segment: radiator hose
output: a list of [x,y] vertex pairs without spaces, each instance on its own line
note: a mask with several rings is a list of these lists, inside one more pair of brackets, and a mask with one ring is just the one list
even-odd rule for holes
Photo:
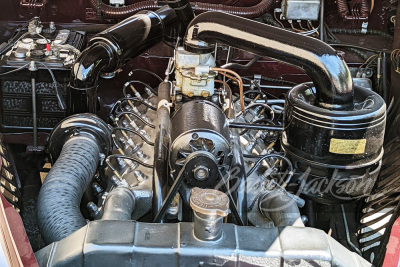
[[260,197],[258,205],[260,211],[262,215],[272,221],[276,227],[294,226],[305,227],[301,219],[301,215],[298,207],[296,203],[293,199],[283,192],[279,191],[273,191],[264,194]]
[[90,183],[96,171],[101,155],[106,155],[111,148],[110,139],[110,130],[106,124],[94,114],[79,114],[67,118],[59,123],[54,129],[50,136],[48,148],[52,162],[55,161],[41,188],[38,199],[38,220],[40,231],[44,240],[48,244],[63,239],[82,227],[87,223],[80,210],[80,204],[83,194]]

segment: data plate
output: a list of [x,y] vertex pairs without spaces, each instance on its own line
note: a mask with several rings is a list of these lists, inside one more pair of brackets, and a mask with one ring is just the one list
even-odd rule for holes
[[366,140],[367,139],[338,139],[332,138],[330,142],[330,145],[329,152],[337,154],[362,154],[365,152]]

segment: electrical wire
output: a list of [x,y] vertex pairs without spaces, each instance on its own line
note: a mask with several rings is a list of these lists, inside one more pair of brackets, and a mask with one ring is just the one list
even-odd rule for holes
[[[264,76],[259,76],[260,78],[260,80],[262,80],[275,83],[285,84],[294,86],[298,84],[297,83],[285,80],[280,79],[276,79]],[[249,76],[245,76],[241,78],[245,80],[245,78],[252,80],[250,79],[253,77]]]
[[299,33],[303,33],[304,31],[305,30],[300,30],[294,27],[293,23],[290,19],[289,23],[291,27],[292,30]]
[[22,25],[20,29],[19,26],[16,28],[11,36],[11,37],[7,42],[6,46],[2,49],[1,48],[0,55],[1,55],[14,46],[22,37],[22,36],[26,36],[26,33],[21,36],[15,41],[13,41],[19,32],[26,30],[26,27],[29,26],[29,23],[34,20],[39,18],[35,17],[32,18],[23,24]]
[[272,98],[277,99],[279,98],[265,91],[263,91],[261,87],[258,83],[258,82],[249,78],[244,77],[243,79],[246,80],[250,81],[252,85],[256,86],[259,91],[266,94],[267,95]]
[[285,28],[282,22],[278,19],[276,15],[277,11],[275,9],[274,11],[274,19],[280,24],[283,29]]
[[[35,61],[35,63],[39,64],[45,67],[51,76],[55,90],[56,95],[59,105],[60,109],[64,111],[66,109],[66,105],[63,98],[62,99],[62,94],[58,86],[58,82],[57,82],[55,77],[54,74],[51,69],[47,67],[44,63]],[[30,65],[30,63],[28,63],[18,68],[7,72],[1,73],[0,72],[0,76],[8,75],[22,70]]]
[[125,111],[122,112],[117,115],[117,117],[119,120],[122,115],[131,115],[138,119],[143,123],[148,126],[154,129],[155,129],[155,125],[152,124],[148,122],[141,117],[137,114],[133,112]]
[[7,72],[1,73],[0,72],[0,76],[3,76],[11,74],[15,72],[17,72],[23,70],[23,69],[28,67],[29,65],[29,63],[26,64],[18,68]]
[[288,177],[283,184],[282,187],[286,187],[287,183],[288,185],[294,173],[294,170],[293,165],[288,158],[282,155],[278,154],[269,154],[263,156],[257,160],[251,169],[247,172],[246,176],[248,177],[255,171],[256,171],[264,160],[270,158],[278,158],[285,161],[287,163],[289,171],[288,176]]
[[154,95],[158,95],[158,93],[148,84],[138,80],[133,80],[126,82],[123,87],[123,92],[124,96],[127,96],[126,90],[128,86],[128,85],[133,84],[140,84],[144,86],[150,90]]
[[146,69],[136,68],[138,69],[133,69],[133,70],[129,72],[128,76],[132,76],[134,72],[144,72],[149,74],[153,76],[161,82],[164,80],[158,75],[154,72],[150,71]]
[[[115,131],[126,131],[134,134],[141,138],[141,139],[149,145],[152,146],[154,146],[154,143],[148,140],[147,138],[137,131],[124,127],[114,127],[112,131],[112,133],[115,133]],[[114,145],[116,145],[116,148],[119,149],[119,147],[114,141]]]
[[62,111],[66,110],[66,105],[62,96],[62,94],[59,88],[58,83],[56,79],[52,70],[45,64],[41,62],[35,62],[45,67],[50,74],[53,81],[53,82],[55,89],[56,96],[59,103],[59,106]]
[[370,66],[371,62],[375,61],[377,59],[378,55],[377,54],[373,54],[375,55],[370,56],[365,62],[358,67],[357,72],[356,71],[357,76],[361,75],[361,70],[365,65],[365,68],[363,70],[363,74],[369,66]]
[[318,31],[318,28],[320,27],[315,28],[312,24],[311,21],[307,21],[308,26],[311,27],[311,32],[312,30],[316,30],[315,33],[319,36],[320,35]]
[[394,69],[396,73],[400,74],[400,49],[396,49],[392,51],[390,57],[392,63],[393,69]]
[[243,114],[243,116],[245,116],[247,111],[252,108],[254,107],[261,106],[270,110],[271,117],[270,120],[273,121],[274,119],[274,112],[272,108],[268,105],[264,103],[253,103],[245,107],[245,113],[241,113],[241,112],[236,115],[236,117],[237,117]]
[[108,167],[114,171],[116,171],[116,170],[112,165],[110,161],[110,160],[114,158],[117,159],[123,159],[130,160],[139,164],[147,168],[153,168],[154,166],[141,161],[135,158],[129,156],[121,155],[115,155],[115,154],[107,157],[105,161]]
[[151,109],[155,111],[156,110],[158,109],[153,106],[152,106],[148,103],[147,103],[143,100],[138,98],[132,97],[125,97],[120,99],[116,102],[114,104],[111,108],[110,111],[110,115],[115,111],[117,106],[120,106],[121,112],[122,110],[122,103],[126,102],[127,101],[131,101],[136,102],[142,104]]
[[298,23],[300,28],[301,29],[305,31],[309,31],[304,27],[303,28],[302,21],[301,20],[297,20]]
[[[268,124],[274,126],[278,126],[270,120],[268,119],[260,119],[252,122],[253,124],[262,123],[267,123],[267,125],[268,127]],[[249,131],[249,129],[245,129],[241,132],[240,132],[239,136],[240,134],[240,136],[244,134],[248,131]]]

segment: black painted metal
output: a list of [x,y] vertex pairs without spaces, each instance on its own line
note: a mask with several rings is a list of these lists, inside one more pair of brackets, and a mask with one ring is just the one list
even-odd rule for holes
[[237,188],[236,192],[231,192],[236,199],[236,205],[239,216],[241,217],[244,225],[247,225],[248,216],[247,211],[248,207],[247,206],[248,203],[247,198],[247,177],[245,171],[245,165],[242,151],[240,145],[238,137],[232,137],[232,157],[231,174],[235,175],[229,179],[233,179],[233,185],[236,186],[237,184]]
[[238,208],[236,205],[236,202],[232,195],[231,191],[233,191],[228,188],[227,182],[224,178],[224,175],[220,172],[222,171],[218,170],[218,173],[222,182],[222,188],[226,195],[228,196],[229,200],[230,211],[231,211],[238,225],[243,226],[245,225],[243,220],[239,213]]
[[97,79],[100,72],[113,72],[120,66],[163,40],[164,36],[176,23],[176,14],[174,10],[167,6],[155,11],[143,11],[119,23],[100,33],[90,40],[89,46],[80,56],[77,60],[72,70],[70,86],[75,89],[82,90],[94,89],[97,85]]
[[[157,119],[158,121],[156,129],[154,153],[153,187],[153,217],[155,218],[162,207],[165,198],[167,194],[168,160],[168,151],[170,140],[170,113],[169,109],[161,104],[164,103],[169,103],[170,99],[170,94],[171,86],[169,82],[163,82],[159,85],[158,90],[159,106],[157,112]],[[159,218],[161,222],[164,218]]]
[[171,28],[171,32],[170,33],[167,37],[173,44],[177,41],[178,37],[182,41],[189,23],[193,20],[194,16],[194,12],[191,5],[188,0],[167,0],[166,3],[172,8],[173,8],[177,16],[177,20],[178,22],[176,27]]
[[[303,194],[322,202],[341,202],[350,201],[369,194],[379,173],[380,163],[383,153],[383,143],[386,119],[386,106],[383,99],[376,93],[368,89],[355,86],[355,109],[351,111],[331,111],[313,105],[315,98],[312,93],[312,83],[295,86],[290,92],[287,97],[284,122],[284,132],[282,136],[282,146],[288,156],[294,163],[299,172],[295,175],[304,181]],[[341,149],[337,150],[334,142],[348,142],[344,145],[340,145]],[[350,148],[352,144],[356,145],[359,149]],[[303,176],[303,172],[308,174]]]
[[230,140],[230,135],[225,114],[222,111],[219,107],[211,102],[207,101],[199,100],[195,100],[186,103],[181,106],[173,115],[171,121],[174,126],[171,130],[171,139],[173,143],[177,138],[181,135],[188,132],[192,132],[196,129],[205,129],[219,134],[225,138],[225,140]]
[[63,240],[52,244],[35,253],[39,266],[85,266],[89,264],[95,266],[199,266],[215,266],[215,264],[234,267],[243,266],[282,266],[289,265],[294,262],[306,265],[348,267],[371,266],[368,262],[356,254],[351,252],[324,232],[315,228],[299,227],[266,228],[258,227],[239,226],[223,223],[221,229],[223,233],[221,239],[217,241],[207,242],[195,238],[193,234],[194,223],[182,223],[158,224],[129,221],[112,221],[100,220],[92,222]]
[[78,135],[87,137],[95,140],[98,144],[100,148],[100,152],[106,155],[110,152],[112,144],[111,143],[111,131],[108,125],[102,120],[94,114],[86,113],[80,113],[82,114],[73,115],[66,118],[56,125],[50,135],[47,147],[50,158],[53,163],[56,161],[65,143],[71,138]]
[[283,127],[275,126],[269,126],[260,124],[248,123],[230,123],[229,126],[229,128],[244,129],[252,129],[259,130],[278,131],[283,131],[284,129]]
[[295,33],[250,20],[228,14],[216,12],[207,12],[196,17],[190,24],[187,31],[184,42],[185,49],[192,52],[199,52],[203,53],[213,51],[216,42],[232,46],[255,54],[261,56],[265,56],[286,62],[305,71],[305,72],[312,80],[316,87],[316,101],[319,106],[330,109],[349,110],[353,109],[353,85],[350,72],[347,66],[341,57],[339,57],[334,49],[320,40]]
[[[184,173],[185,173],[187,163],[191,161],[190,160],[189,158],[184,165],[175,179],[173,184],[168,192],[168,193],[159,210],[157,210],[157,213],[153,220],[153,223],[159,223],[163,220],[167,210],[169,207],[173,199],[177,193],[182,184],[183,181],[185,177]],[[194,158],[191,159],[195,159],[195,156]]]
[[102,220],[130,220],[135,207],[136,201],[134,194],[130,188],[122,186],[119,186],[111,191],[107,196],[106,200],[104,204],[103,211]]

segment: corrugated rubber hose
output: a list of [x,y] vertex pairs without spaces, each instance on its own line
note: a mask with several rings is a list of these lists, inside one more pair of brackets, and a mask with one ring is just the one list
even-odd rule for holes
[[41,188],[38,199],[38,217],[39,225],[44,241],[48,244],[62,239],[84,226],[87,223],[80,210],[80,203],[84,192],[95,174],[100,155],[99,145],[95,140],[86,136],[77,136],[69,139],[64,145],[60,155],[48,174]]
[[[230,6],[221,4],[217,4],[198,2],[191,2],[193,9],[197,14],[202,13],[208,11],[216,11],[223,12],[243,17],[250,18],[256,18],[261,16],[266,13],[272,6],[274,2],[273,0],[261,0],[258,4],[248,7]],[[102,14],[103,18],[118,19],[123,19],[133,15],[142,10],[155,10],[161,7],[157,0],[153,1],[146,1],[148,0],[121,7],[114,7],[106,4],[101,1],[100,7]],[[98,0],[90,0],[91,6],[96,9],[98,8]]]

